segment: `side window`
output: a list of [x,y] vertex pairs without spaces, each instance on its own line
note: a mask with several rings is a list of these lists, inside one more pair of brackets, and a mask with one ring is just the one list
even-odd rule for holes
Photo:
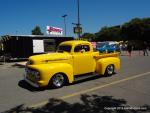
[[90,49],[89,45],[77,45],[74,50],[74,52],[86,52],[90,51]]
[[82,47],[85,51],[86,52],[90,51],[90,49],[89,45],[83,45],[83,47]]
[[74,50],[74,52],[80,52],[82,49],[82,45],[77,45]]

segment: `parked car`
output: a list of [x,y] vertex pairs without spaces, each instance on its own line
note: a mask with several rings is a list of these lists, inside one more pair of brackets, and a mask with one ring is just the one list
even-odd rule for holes
[[109,45],[109,43],[107,42],[99,42],[101,43],[97,43],[97,45],[96,50],[97,50],[101,53],[107,53],[107,49]]
[[120,52],[120,48],[118,44],[112,44],[107,47],[109,48],[107,48],[109,53],[112,52]]
[[107,53],[116,52],[120,52],[120,48],[118,44],[106,42],[100,42],[102,43],[98,43],[96,49],[97,50],[101,53]]

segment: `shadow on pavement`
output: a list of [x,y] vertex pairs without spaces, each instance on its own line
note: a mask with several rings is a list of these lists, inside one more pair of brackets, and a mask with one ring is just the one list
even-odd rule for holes
[[[26,89],[32,92],[35,92],[47,90],[54,90],[58,88],[51,87],[47,87],[37,88],[33,87],[24,80],[20,80],[18,83],[18,86],[24,89]],[[73,83],[69,84],[69,83],[64,86],[76,85],[74,84],[79,84],[83,83],[87,81],[91,81],[97,79],[104,78],[102,77],[107,77],[116,76],[116,73],[112,74],[114,75],[108,76],[98,75],[91,77],[90,77],[76,81]]]
[[[114,74],[109,76],[101,75],[98,74],[87,78],[76,81],[73,83],[71,84],[75,85],[73,84],[78,84],[88,81],[90,81],[102,78],[109,77],[116,76],[117,74],[115,71]],[[85,74],[84,76],[86,76]]]
[[[57,88],[49,87],[37,88],[33,87],[24,80],[21,80],[18,82],[18,86],[29,91],[34,92],[42,91],[47,90],[54,90]],[[95,77],[90,77],[85,79],[79,80],[71,84],[67,83],[69,84],[66,84],[66,86],[78,84],[88,81],[94,80],[102,77],[98,76],[93,76]]]
[[0,65],[3,65],[3,63],[0,63]]
[[89,95],[81,95],[80,99],[81,101],[81,103],[75,103],[71,104],[65,101],[58,99],[53,99],[55,98],[49,99],[49,102],[45,105],[40,107],[34,108],[24,107],[24,105],[22,105],[16,106],[16,107],[2,113],[5,113],[40,113],[140,113],[149,112],[150,110],[150,106],[147,105],[140,107],[144,109],[126,109],[124,108],[130,107],[124,99],[116,99],[111,96],[107,96]]
[[98,75],[100,76],[96,75],[98,76],[89,77],[84,79],[78,80],[71,84],[73,85],[83,83],[87,81],[90,81],[102,78],[103,77],[105,76],[102,76]]
[[41,88],[37,88],[33,87],[24,80],[20,80],[18,83],[18,86],[24,89],[26,89],[32,92],[37,92],[46,90],[46,88],[45,87]]

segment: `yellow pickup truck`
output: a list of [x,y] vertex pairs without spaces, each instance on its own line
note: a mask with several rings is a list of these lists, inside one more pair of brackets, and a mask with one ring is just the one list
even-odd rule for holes
[[99,54],[99,52],[94,52],[91,43],[87,41],[82,41],[72,40],[74,41],[69,41],[63,42],[59,45],[57,51],[54,53],[52,53],[37,55],[29,57],[27,64],[25,69],[26,73],[24,78],[26,82],[35,87],[54,86],[52,87],[58,88],[63,86],[64,84],[69,83],[73,83],[75,80],[75,78],[83,74],[84,74],[85,77],[87,73],[96,73],[100,75],[104,75],[108,76],[113,74],[115,70],[121,69],[120,68],[120,61],[119,57],[117,53],[103,54]]

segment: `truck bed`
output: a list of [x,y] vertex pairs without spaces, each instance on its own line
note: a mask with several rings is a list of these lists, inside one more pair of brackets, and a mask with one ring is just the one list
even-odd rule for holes
[[119,53],[117,52],[115,53],[101,53],[97,55],[94,55],[94,57],[95,59],[99,59],[109,57],[119,57]]

